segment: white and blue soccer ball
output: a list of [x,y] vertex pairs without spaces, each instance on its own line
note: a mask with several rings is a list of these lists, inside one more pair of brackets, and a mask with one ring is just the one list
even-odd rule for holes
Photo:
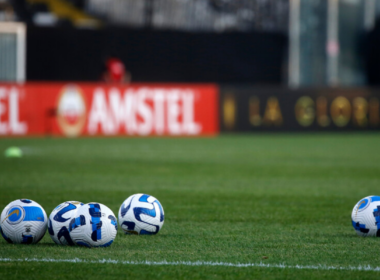
[[355,230],[358,235],[363,237],[372,236],[380,237],[380,196],[369,196],[362,199],[354,206],[351,217],[352,219],[352,224]]
[[70,222],[76,213],[80,206],[85,205],[81,202],[75,201],[68,201],[62,203],[55,208],[52,212],[49,217],[48,226],[48,231],[51,237],[56,244],[61,245],[70,245],[70,246],[74,245],[73,241],[72,241],[68,230]]
[[69,231],[71,239],[76,245],[88,247],[109,247],[113,242],[117,233],[117,220],[113,212],[105,205],[95,202],[91,202],[80,207],[70,222],[69,227]]
[[27,199],[18,199],[8,204],[1,213],[1,217],[0,232],[5,240],[10,243],[15,243],[30,244],[37,243],[44,237],[47,227],[47,216],[41,205],[34,201]]
[[164,212],[163,208],[161,204],[155,197],[145,194],[134,194],[126,199],[122,204],[120,208],[118,217],[120,226],[126,234],[144,234],[148,235],[157,234],[163,226],[164,222]]

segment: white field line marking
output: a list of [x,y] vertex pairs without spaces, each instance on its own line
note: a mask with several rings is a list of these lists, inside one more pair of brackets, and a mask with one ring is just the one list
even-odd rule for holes
[[378,272],[380,271],[380,267],[373,267],[369,265],[351,266],[329,266],[320,264],[318,265],[291,265],[279,264],[253,263],[237,263],[215,262],[198,261],[194,262],[186,261],[178,261],[174,262],[162,261],[154,262],[156,261],[127,261],[107,259],[95,260],[77,259],[79,258],[69,259],[35,258],[14,259],[12,258],[0,258],[0,262],[34,262],[57,263],[79,263],[102,264],[111,264],[134,265],[141,265],[160,266],[164,265],[171,266],[177,266],[181,265],[188,266],[212,266],[235,267],[249,267],[295,269],[331,270],[365,271],[373,271]]

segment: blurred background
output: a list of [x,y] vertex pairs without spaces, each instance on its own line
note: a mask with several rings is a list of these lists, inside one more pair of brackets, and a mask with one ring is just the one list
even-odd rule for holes
[[[354,129],[356,122],[362,128],[371,125],[371,129],[379,129],[379,105],[378,94],[374,87],[380,83],[380,1],[376,0],[139,0],[0,0],[0,82],[67,82],[170,83],[212,83],[216,85],[221,129],[243,131],[278,128],[293,129],[308,127],[313,130],[347,127]],[[269,125],[265,126],[265,118],[269,119]],[[294,124],[289,126],[290,119],[294,119]],[[290,105],[292,112],[285,112]],[[334,114],[340,119],[334,122]]]
[[[328,279],[374,279],[379,270],[378,239],[355,239],[354,228],[360,235],[369,228],[380,235],[379,211],[374,207],[372,221],[349,220],[354,203],[369,195],[379,195],[380,161],[380,0],[0,0],[0,150],[5,152],[0,158],[0,207],[22,197],[38,201],[49,213],[62,201],[101,201],[116,213],[124,199],[135,193],[146,193],[158,198],[165,210],[165,227],[155,239],[120,237],[111,250],[91,251],[54,247],[47,234],[41,245],[27,250],[0,242],[0,279],[12,279],[24,271],[38,279],[66,277],[67,273],[83,275],[130,275],[135,279],[166,278],[180,279],[243,278],[276,278],[313,279],[311,272]],[[96,266],[96,261],[112,260],[125,261],[126,266]],[[82,264],[67,263],[67,267],[54,261],[70,261],[74,256]],[[166,266],[146,269],[153,260]],[[198,266],[214,261],[217,267]],[[197,266],[177,265],[194,261]],[[16,264],[24,259],[35,263]],[[39,261],[53,260],[42,267]]]

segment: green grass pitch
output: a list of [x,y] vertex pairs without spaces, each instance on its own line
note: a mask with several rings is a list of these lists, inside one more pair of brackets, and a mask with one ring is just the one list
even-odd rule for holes
[[[0,211],[11,201],[21,198],[29,198],[41,204],[48,215],[60,203],[71,199],[86,202],[97,201],[110,207],[116,215],[121,204],[127,197],[135,193],[147,193],[158,198],[165,209],[165,224],[157,236],[125,236],[120,229],[114,243],[108,248],[62,247],[55,245],[47,232],[41,243],[34,245],[11,245],[0,239],[0,279],[225,279],[380,279],[380,270],[363,271],[360,267],[380,267],[380,238],[359,238],[351,225],[350,217],[353,206],[363,197],[380,193],[380,133],[367,134],[273,134],[220,136],[215,138],[142,138],[20,139],[0,139],[0,152],[11,146],[20,146],[24,152],[24,158],[6,158],[0,154]],[[252,264],[248,267],[229,266],[228,264]],[[116,263],[100,263],[99,260],[112,260]],[[79,258],[80,262],[62,262]],[[131,262],[151,262],[147,264],[131,264]],[[24,259],[35,259],[31,263]]]

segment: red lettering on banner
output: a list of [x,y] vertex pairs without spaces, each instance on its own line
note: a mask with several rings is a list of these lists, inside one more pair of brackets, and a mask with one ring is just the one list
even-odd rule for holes
[[179,135],[181,133],[181,129],[179,121],[180,112],[180,108],[178,103],[179,99],[179,92],[176,90],[171,90],[167,95],[167,107],[168,105],[167,114],[167,122],[169,134],[175,135]]
[[150,93],[148,89],[144,88],[138,90],[135,96],[136,96],[137,100],[137,115],[141,117],[142,121],[137,124],[137,134],[140,135],[148,135],[152,133],[153,126],[152,117],[152,107],[148,106],[147,102],[150,96]]
[[122,96],[117,88],[114,88],[110,90],[109,98],[110,96],[110,106],[113,120],[116,128],[122,127],[132,135],[136,130],[136,122],[134,110],[135,106],[134,107],[134,102],[135,102],[133,93],[126,91],[123,98]]
[[117,134],[121,128],[129,135],[147,135],[154,134],[161,135],[165,133],[172,135],[196,135],[200,133],[202,129],[202,125],[194,120],[194,112],[195,92],[189,89],[164,89],[156,88],[152,89],[143,87],[135,90],[127,89],[122,95],[118,88],[112,88],[109,90],[108,99],[105,91],[99,88],[94,91],[93,98],[89,113],[88,130],[89,134],[95,134],[99,133],[110,134]]
[[39,135],[48,134],[75,137],[82,135],[135,135],[139,136],[152,135],[189,135],[214,135],[218,133],[217,88],[213,85],[172,85],[168,84],[156,85],[142,85],[136,84],[112,86],[106,84],[92,83],[27,83],[22,85],[14,84],[0,84],[0,135]]
[[202,125],[198,123],[194,122],[194,98],[195,100],[194,94],[192,94],[188,92],[183,95],[183,106],[184,110],[183,117],[184,118],[183,125],[183,131],[188,134],[191,135],[195,135],[200,133],[202,129]]
[[153,102],[155,110],[154,112],[155,126],[155,130],[158,135],[162,135],[164,133],[165,127],[165,116],[164,118],[165,112],[165,106],[164,108],[165,100],[165,90],[161,89],[157,89],[156,91],[155,89],[155,93],[153,96]]
[[88,130],[89,134],[96,134],[98,127],[99,125],[102,133],[106,134],[114,134],[115,129],[114,124],[109,112],[105,92],[100,88],[95,89],[93,97],[92,105],[89,112],[89,119]]
[[27,133],[27,123],[20,121],[19,110],[20,94],[19,90],[15,87],[8,88],[0,87],[0,135],[12,134],[15,135],[22,135]]
[[5,103],[7,95],[6,93],[6,89],[4,88],[0,88],[0,134],[7,134],[8,129],[7,122],[4,122],[3,118],[6,113],[6,107]]

